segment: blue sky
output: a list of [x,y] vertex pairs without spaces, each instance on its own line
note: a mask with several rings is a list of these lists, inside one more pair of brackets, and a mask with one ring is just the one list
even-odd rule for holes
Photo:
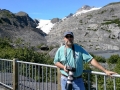
[[16,13],[20,11],[23,11],[29,14],[30,17],[34,19],[36,18],[37,19],[47,19],[58,18],[62,18],[70,14],[70,13],[74,13],[80,8],[85,5],[93,6],[98,7],[102,7],[112,2],[119,2],[119,0],[0,0],[0,8],[2,9],[6,9],[12,11],[10,12]]

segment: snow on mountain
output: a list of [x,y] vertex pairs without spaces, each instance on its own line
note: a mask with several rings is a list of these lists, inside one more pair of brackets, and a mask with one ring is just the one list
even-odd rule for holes
[[[35,28],[40,28],[41,30],[47,34],[49,33],[51,29],[55,24],[54,22],[54,24],[50,22],[52,21],[50,20],[46,20],[40,19],[37,27]],[[78,10],[75,14],[72,15],[75,16],[83,14],[81,13],[86,13],[91,11],[101,9],[99,8],[91,7],[87,5],[84,6]],[[63,21],[68,17],[65,17],[61,20]]]
[[51,23],[51,20],[46,20],[40,19],[37,27],[35,28],[40,28],[41,30],[47,34],[49,33],[51,29],[54,25],[55,24]]
[[91,11],[100,9],[102,7],[99,8],[91,7],[87,5],[84,6],[77,11],[73,16],[77,16],[83,14],[81,13],[86,13]]

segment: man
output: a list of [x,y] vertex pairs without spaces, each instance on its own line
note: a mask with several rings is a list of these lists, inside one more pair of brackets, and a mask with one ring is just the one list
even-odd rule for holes
[[68,69],[65,68],[68,66],[76,69],[75,70],[75,71],[73,75],[74,79],[73,77],[72,86],[73,90],[85,90],[84,84],[82,79],[81,76],[83,72],[83,62],[88,62],[97,68],[101,70],[106,73],[106,74],[110,76],[110,75],[115,74],[115,72],[109,71],[102,67],[92,56],[81,47],[78,45],[73,43],[74,39],[74,36],[72,32],[66,32],[65,31],[64,36],[65,45],[61,46],[57,51],[54,59],[54,64],[58,67],[60,68],[61,76],[61,86],[62,90],[66,90],[66,85],[68,74]]

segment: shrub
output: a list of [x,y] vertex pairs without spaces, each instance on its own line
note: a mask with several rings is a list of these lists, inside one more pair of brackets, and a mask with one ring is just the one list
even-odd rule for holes
[[120,59],[119,55],[117,54],[115,55],[111,55],[109,59],[108,58],[108,63],[112,63],[113,64],[117,63],[118,59]]

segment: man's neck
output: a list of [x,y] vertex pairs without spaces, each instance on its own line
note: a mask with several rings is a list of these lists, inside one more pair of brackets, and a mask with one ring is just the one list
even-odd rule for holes
[[68,48],[72,48],[73,43],[72,45],[64,45]]

